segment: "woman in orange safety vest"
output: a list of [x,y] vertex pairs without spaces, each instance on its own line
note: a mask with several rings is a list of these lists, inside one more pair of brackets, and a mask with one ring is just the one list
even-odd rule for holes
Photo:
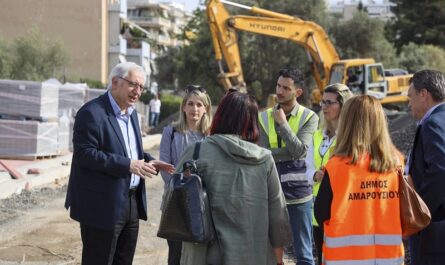
[[[314,134],[312,143],[308,147],[307,155],[305,160],[306,164],[306,175],[309,181],[313,183],[313,189],[314,199],[318,194],[319,187],[324,174],[324,167],[333,153],[336,141],[336,132],[341,109],[346,101],[353,96],[353,95],[346,85],[337,83],[327,86],[323,91],[323,97],[320,103],[322,116],[320,127]],[[313,216],[313,234],[317,257],[317,264],[321,264],[322,256],[323,231]]]
[[341,112],[334,155],[325,166],[325,172],[315,204],[315,216],[319,224],[323,224],[324,229],[323,258],[322,264],[329,265],[356,265],[375,264],[384,265],[404,264],[404,253],[399,205],[399,189],[397,167],[401,160],[401,155],[394,146],[389,135],[385,114],[381,105],[378,100],[371,96],[364,95],[352,98],[346,102]]

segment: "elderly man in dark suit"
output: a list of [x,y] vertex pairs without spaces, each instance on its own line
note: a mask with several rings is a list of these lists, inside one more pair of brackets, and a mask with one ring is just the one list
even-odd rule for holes
[[424,230],[410,238],[410,244],[412,265],[441,265],[445,264],[445,249],[444,245],[445,237],[445,105],[444,101],[445,97],[445,77],[441,72],[432,70],[423,70],[414,74],[411,80],[408,94],[412,115],[419,121],[418,124],[413,149],[410,155],[406,170],[411,174],[416,189],[427,205],[432,215],[432,220],[430,225]]
[[83,245],[82,258],[82,265],[123,264],[132,264],[137,240],[139,225],[139,219],[147,220],[146,192],[144,180],[162,170],[172,173],[175,168],[171,165],[155,159],[147,153],[143,152],[142,140],[136,111],[134,106],[144,89],[146,74],[142,67],[134,63],[127,62],[116,65],[112,70],[109,78],[108,91],[103,95],[85,104],[77,113],[74,128],[73,140],[74,148],[71,172],[69,181],[65,207],[70,209],[70,217],[80,223],[81,236]]

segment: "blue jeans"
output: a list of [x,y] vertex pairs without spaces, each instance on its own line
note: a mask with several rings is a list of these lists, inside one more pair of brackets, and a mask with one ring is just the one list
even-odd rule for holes
[[293,242],[294,254],[297,260],[296,265],[314,265],[313,253],[312,248],[313,244],[312,231],[312,200],[309,201],[304,203],[298,204],[291,204],[287,205],[292,233]]
[[159,119],[160,113],[156,112],[150,112],[150,126],[154,127],[158,125],[159,121]]

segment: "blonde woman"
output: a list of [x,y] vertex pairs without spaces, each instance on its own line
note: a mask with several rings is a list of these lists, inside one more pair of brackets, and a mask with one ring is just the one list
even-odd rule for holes
[[[320,103],[322,116],[320,129],[319,129],[314,133],[313,140],[309,146],[306,158],[306,163],[307,169],[306,174],[310,182],[313,182],[313,189],[314,199],[317,196],[320,184],[324,174],[324,167],[332,154],[336,143],[336,133],[340,112],[345,102],[353,96],[353,94],[345,84],[333,84],[328,86],[324,90],[323,97]],[[313,235],[318,257],[317,264],[321,264],[323,236],[322,226],[321,229],[313,216]]]
[[[180,156],[187,146],[195,142],[203,140],[209,133],[210,126],[212,121],[211,110],[211,101],[204,88],[199,86],[190,85],[186,87],[186,93],[180,106],[179,116],[179,120],[170,125],[166,126],[163,131],[160,147],[160,160],[172,164],[176,167],[179,161]],[[169,249],[168,262],[169,265],[180,265],[182,242],[168,240]],[[164,189],[170,180],[171,175],[165,172],[160,172],[165,184]]]
[[315,216],[319,224],[323,224],[324,230],[323,255],[323,264],[404,264],[404,256],[398,194],[399,186],[397,170],[401,157],[391,140],[388,130],[386,118],[382,106],[376,98],[366,95],[354,97],[346,102],[341,112],[334,155],[325,166],[325,172],[315,204]]

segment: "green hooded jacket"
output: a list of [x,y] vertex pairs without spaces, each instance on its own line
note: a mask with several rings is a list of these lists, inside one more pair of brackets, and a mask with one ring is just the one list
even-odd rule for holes
[[[218,238],[209,244],[197,244],[184,242],[182,251],[181,264],[188,265],[226,264],[228,265],[247,264],[265,265],[276,264],[273,248],[284,247],[290,242],[291,236],[287,210],[285,201],[274,162],[270,151],[250,142],[245,141],[234,135],[214,135],[209,137],[202,143],[197,166],[205,184],[210,201],[212,215]],[[177,167],[178,171],[182,171],[182,164],[186,161],[192,159],[194,145],[190,145],[184,152]]]

